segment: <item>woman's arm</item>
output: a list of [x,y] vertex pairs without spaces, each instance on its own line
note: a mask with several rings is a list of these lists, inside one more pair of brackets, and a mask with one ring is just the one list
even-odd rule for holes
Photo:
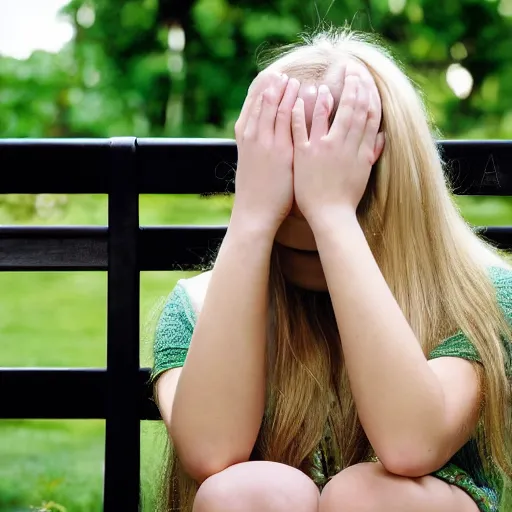
[[478,372],[472,363],[458,358],[443,358],[428,362],[419,343],[383,277],[354,214],[335,210],[318,220],[313,228],[338,323],[345,362],[355,402],[362,425],[378,457],[389,471],[406,476],[422,476],[438,469],[467,441],[476,426],[481,398]]
[[188,355],[177,385],[170,424],[170,433],[182,463],[190,475],[199,481],[232,465],[249,459],[259,431],[264,411],[265,396],[266,336],[270,258],[276,232],[291,208],[293,200],[291,113],[300,84],[274,72],[261,75],[250,91],[236,127],[238,154],[235,202],[231,221],[213,270],[201,313],[193,334]]
[[319,87],[310,136],[306,128],[304,106],[298,99],[293,112],[294,164],[295,197],[314,234],[335,312],[351,388],[361,423],[378,457],[389,471],[411,477],[425,475],[440,468],[471,435],[477,422],[480,399],[478,371],[471,363],[454,358],[442,358],[434,362],[427,362],[419,343],[389,288],[374,258],[356,216],[357,207],[367,186],[372,167],[380,156],[384,145],[384,134],[379,132],[381,117],[381,101],[373,78],[367,68],[351,59],[341,71],[343,87],[338,108],[331,126],[329,121],[335,100],[326,86]]
[[191,476],[201,481],[235,463],[248,460],[260,427],[264,409],[267,294],[270,256],[273,240],[267,229],[245,222],[240,225],[234,220],[229,227],[213,270],[202,310],[195,328],[187,358],[177,385],[169,429],[180,460]]

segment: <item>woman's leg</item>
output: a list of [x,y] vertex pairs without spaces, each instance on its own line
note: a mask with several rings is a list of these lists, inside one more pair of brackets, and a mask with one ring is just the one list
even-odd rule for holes
[[289,466],[271,462],[255,461],[235,465],[207,479],[200,487],[197,493],[192,512],[318,512],[319,491],[313,481],[300,471]]
[[397,476],[386,471],[381,463],[375,462],[356,464],[337,474],[325,487],[320,498],[319,512],[478,512],[478,508],[474,501],[462,490],[434,477],[409,478]]

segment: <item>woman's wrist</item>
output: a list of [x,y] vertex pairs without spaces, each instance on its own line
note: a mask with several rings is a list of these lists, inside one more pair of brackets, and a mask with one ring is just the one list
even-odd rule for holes
[[312,230],[315,236],[322,236],[325,232],[329,233],[333,231],[343,230],[344,226],[359,226],[357,215],[354,209],[340,205],[327,208],[328,207],[320,207],[311,212],[308,212],[306,219]]
[[280,224],[276,220],[264,215],[260,214],[257,215],[251,212],[245,211],[234,206],[228,228],[229,233],[236,233],[236,236],[247,236],[253,239],[267,242],[273,244],[276,235]]

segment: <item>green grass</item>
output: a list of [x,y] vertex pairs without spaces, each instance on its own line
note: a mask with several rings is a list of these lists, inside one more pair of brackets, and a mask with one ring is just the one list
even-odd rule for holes
[[[12,273],[0,273],[0,362],[3,367],[106,367],[106,274],[98,272],[34,272]],[[44,502],[64,506],[68,512],[100,511],[102,499],[104,447],[104,421],[39,421],[0,421],[0,512],[29,511],[31,506],[42,509]],[[224,197],[205,199],[189,196],[177,198],[172,196],[142,197],[141,202],[141,224],[222,224],[227,222],[231,200]],[[141,366],[151,365],[151,348],[152,328],[165,298],[183,272],[142,272],[141,277]],[[159,456],[162,452],[165,434],[157,422],[142,422],[141,452],[144,510],[152,510],[156,477],[161,466]],[[99,196],[79,196],[72,199],[64,213],[45,219],[24,220],[24,224],[105,224],[107,217],[107,198]],[[15,222],[3,212],[4,223]]]
[[[106,360],[106,274],[90,272],[64,273],[0,273],[0,366],[27,367],[104,367]],[[44,502],[52,502],[66,508],[67,512],[86,512],[101,510],[103,477],[104,421],[0,421],[0,512],[27,511],[32,506],[41,511]],[[231,204],[231,198],[199,199],[193,196],[177,198],[173,196],[142,196],[141,201],[141,224],[221,224],[226,222]],[[152,327],[165,297],[182,274],[167,272],[144,272],[141,277],[141,362],[143,366],[151,364],[151,339]],[[142,470],[144,510],[152,510],[155,481],[161,464],[159,459],[165,439],[160,423],[142,422]],[[107,216],[106,197],[79,196],[72,199],[64,212],[41,219],[25,219],[22,223],[39,224],[105,224]],[[512,200],[461,198],[460,203],[467,218],[474,224],[512,224]],[[0,223],[13,223],[7,211],[0,208]]]
[[[0,273],[0,287],[9,292],[3,295],[0,310],[0,334],[2,341],[1,366],[84,367],[104,367],[106,359],[106,281],[104,273],[75,273]],[[28,421],[6,421],[0,423],[0,511],[28,510],[28,505],[40,505],[45,500],[52,500],[74,511],[100,510],[102,486],[104,427],[103,421]],[[141,274],[141,365],[151,365],[151,327],[160,309],[163,300],[182,273],[170,272],[154,272]],[[154,436],[155,426],[145,421],[143,427],[144,467],[146,473],[156,469],[156,464],[151,467],[150,461],[156,461],[149,450]],[[144,479],[146,483],[154,480],[147,474]]]
[[24,421],[3,421],[1,427],[1,454],[3,463],[0,470],[0,510],[5,511],[27,510],[29,505],[42,505],[46,500],[65,505],[69,510],[85,511],[100,510],[102,493],[104,421]]

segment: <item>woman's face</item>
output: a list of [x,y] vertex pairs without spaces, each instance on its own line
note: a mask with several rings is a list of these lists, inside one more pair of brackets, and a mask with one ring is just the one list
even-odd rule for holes
[[[327,284],[320,260],[312,230],[295,202],[291,211],[278,231],[275,240],[283,275],[288,281],[300,287],[316,291],[327,291]],[[337,109],[343,87],[345,65],[350,62],[350,74],[359,73],[371,76],[366,67],[357,61],[350,59],[350,61],[342,62],[338,68],[330,70],[324,82],[328,86],[334,98],[334,113]],[[302,82],[299,92],[299,97],[303,98],[306,117],[307,130],[310,131],[317,95],[317,87],[323,82]]]

